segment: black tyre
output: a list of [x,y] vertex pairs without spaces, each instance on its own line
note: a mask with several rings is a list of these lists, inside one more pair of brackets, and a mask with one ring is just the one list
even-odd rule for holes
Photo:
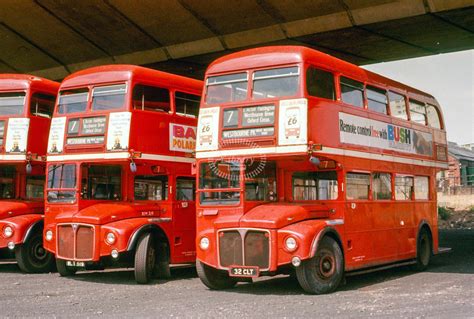
[[212,268],[197,260],[196,263],[196,267],[197,273],[200,279],[204,285],[211,289],[216,290],[226,289],[231,288],[235,286],[237,282],[234,278],[230,277],[227,272]]
[[42,235],[39,231],[30,237],[27,241],[20,245],[16,246],[15,251],[15,256],[20,269],[25,272],[30,273],[36,273],[49,272],[54,270],[54,260],[53,255],[48,252],[43,246],[43,240]]
[[314,294],[323,294],[333,292],[339,285],[343,277],[343,255],[341,249],[335,240],[329,237],[324,237],[320,242],[314,256],[310,259],[305,261],[296,269],[296,273],[299,284],[307,293]]
[[420,232],[418,236],[417,243],[417,254],[416,263],[414,269],[418,271],[422,271],[426,269],[429,265],[432,253],[432,247],[431,238],[427,230],[423,228]]
[[149,233],[142,236],[139,241],[136,249],[135,256],[135,267],[134,269],[136,282],[140,284],[145,284],[149,283],[153,276],[156,260],[156,251],[152,234]]
[[69,266],[68,267],[65,260],[57,259],[56,260],[56,266],[59,274],[63,277],[69,277],[75,275],[75,274],[77,271],[77,269]]

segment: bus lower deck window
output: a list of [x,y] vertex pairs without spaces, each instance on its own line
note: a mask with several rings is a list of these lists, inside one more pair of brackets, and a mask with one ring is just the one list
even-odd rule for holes
[[395,199],[398,200],[410,200],[412,199],[413,189],[413,177],[407,176],[396,176],[395,179]]
[[155,200],[153,201],[168,200],[168,176],[136,176],[134,183],[134,199],[137,200]]
[[346,194],[347,199],[360,200],[366,200],[369,198],[370,180],[370,175],[365,173],[347,173],[346,178],[347,189]]
[[373,173],[372,178],[372,198],[375,200],[390,200],[392,196],[392,185],[391,174],[387,173]]
[[418,200],[428,200],[429,198],[429,177],[425,176],[415,176],[414,181],[414,191],[415,199]]
[[293,174],[293,200],[330,200],[337,199],[338,195],[338,190],[337,173],[334,171],[323,171],[319,172],[297,172]]

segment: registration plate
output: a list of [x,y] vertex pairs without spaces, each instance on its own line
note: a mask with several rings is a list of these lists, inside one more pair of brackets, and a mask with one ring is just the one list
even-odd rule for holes
[[258,277],[259,273],[259,271],[258,267],[235,266],[234,266],[231,266],[229,270],[229,275],[235,277]]
[[75,261],[66,261],[66,265],[70,267],[85,267],[85,262]]

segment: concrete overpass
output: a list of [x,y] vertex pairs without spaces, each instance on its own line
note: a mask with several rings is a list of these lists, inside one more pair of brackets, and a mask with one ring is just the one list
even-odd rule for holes
[[70,73],[88,67],[102,64],[121,63],[138,64],[176,73],[201,78],[208,63],[222,55],[248,47],[275,44],[298,44],[312,47],[358,64],[365,64],[470,49],[474,49],[474,0],[233,0],[80,0],[3,0],[0,4],[0,72],[30,73],[54,79],[62,79]]

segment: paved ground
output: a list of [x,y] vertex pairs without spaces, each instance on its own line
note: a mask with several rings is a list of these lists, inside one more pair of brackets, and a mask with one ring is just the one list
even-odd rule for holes
[[145,287],[135,284],[132,271],[127,270],[79,273],[73,279],[61,278],[56,274],[32,275],[22,274],[14,263],[0,263],[0,317],[30,317],[34,316],[49,317],[53,316],[64,317],[80,316],[125,317],[288,317],[407,317],[474,318],[474,231],[449,230],[441,233],[441,245],[453,247],[453,253],[436,257],[427,272],[415,273],[406,268],[390,270],[347,278],[347,284],[333,294],[320,296],[305,295],[296,283],[287,277],[266,278],[253,284],[240,284],[234,289],[218,292],[208,290],[201,284],[193,269],[178,269],[173,271],[174,279],[166,282],[157,281]]

